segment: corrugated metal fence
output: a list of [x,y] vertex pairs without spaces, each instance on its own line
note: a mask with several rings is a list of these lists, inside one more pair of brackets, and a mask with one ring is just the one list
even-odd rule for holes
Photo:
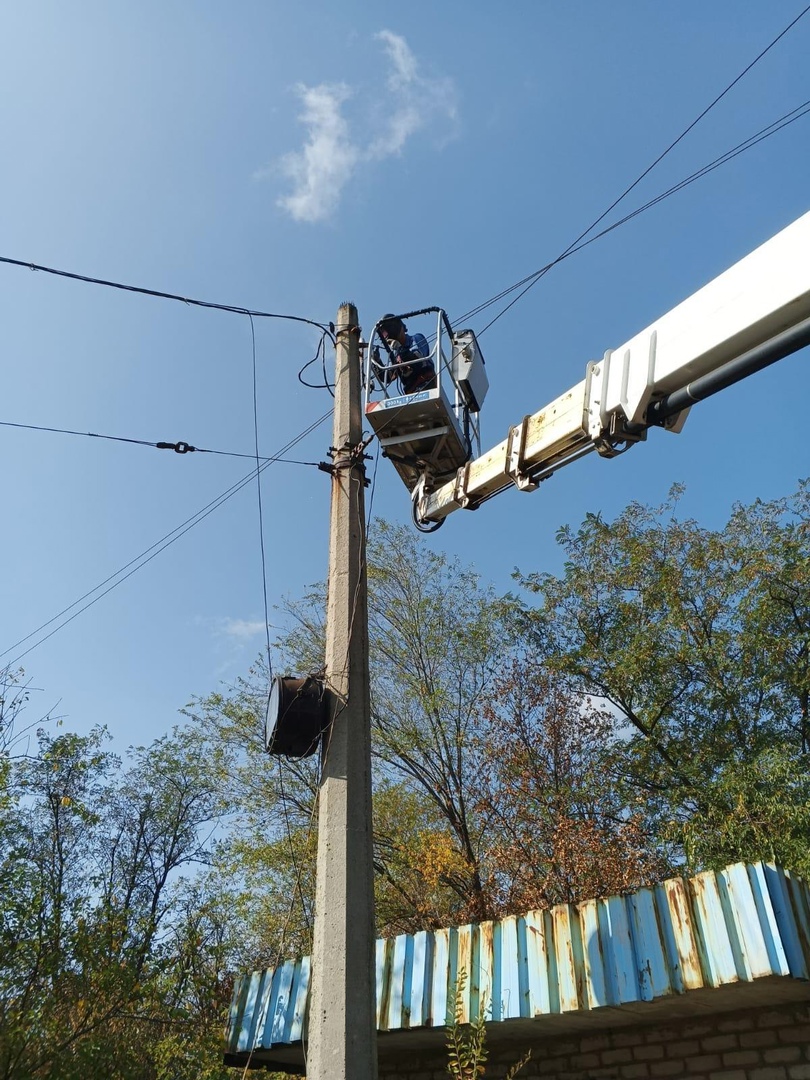
[[[461,971],[467,975],[462,1001],[462,1021],[476,1018],[482,1006],[491,1022],[625,1006],[699,989],[776,976],[810,979],[810,893],[803,882],[771,864],[756,863],[701,874],[689,879],[676,878],[638,892],[474,924],[376,941],[377,1023],[380,1032],[444,1026],[452,1016],[455,988]],[[304,1028],[310,977],[309,957],[240,978],[235,988],[227,1034],[228,1053],[235,1055],[300,1042]]]

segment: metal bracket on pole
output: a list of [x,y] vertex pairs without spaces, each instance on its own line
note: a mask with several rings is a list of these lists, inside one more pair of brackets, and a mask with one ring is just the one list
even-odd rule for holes
[[533,478],[525,469],[525,448],[528,425],[531,417],[527,414],[520,423],[510,428],[508,437],[506,457],[506,473],[518,489],[525,492],[535,491],[539,486],[539,481]]

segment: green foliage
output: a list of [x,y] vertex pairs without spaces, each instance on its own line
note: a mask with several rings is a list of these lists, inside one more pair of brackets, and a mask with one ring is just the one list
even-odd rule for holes
[[[410,531],[381,523],[369,546],[376,894],[380,933],[398,933],[637,888],[685,866],[693,870],[745,858],[774,857],[803,870],[809,845],[801,786],[780,779],[804,775],[810,688],[810,588],[807,485],[789,500],[736,509],[725,529],[713,531],[677,516],[679,491],[660,509],[631,504],[613,523],[589,514],[579,528],[560,531],[567,560],[562,575],[532,574],[519,578],[534,605],[499,596],[480,584],[473,570],[437,551]],[[246,954],[265,962],[307,951],[312,917],[316,759],[298,763],[267,759],[261,750],[264,672],[259,669],[232,694],[198,703],[194,721],[228,761],[223,782],[239,815],[238,839],[226,838],[214,857],[233,883],[233,903],[245,925]],[[292,627],[279,644],[285,670],[299,674],[321,668],[323,655],[323,589],[316,587],[287,607]]]
[[723,767],[709,785],[705,797],[706,811],[683,822],[672,823],[673,837],[682,844],[690,865],[718,870],[734,861],[771,861],[793,870],[810,881],[810,777],[789,747],[775,746],[763,751],[750,760],[732,760]]
[[[146,748],[133,750],[127,767],[105,749],[105,733],[98,728],[85,737],[69,733],[54,738],[41,730],[37,756],[6,761],[5,805],[0,812],[0,1075],[5,1079],[57,1076],[62,1080],[98,1075],[138,1078],[156,1076],[160,1047],[168,1039],[200,1046],[218,1030],[231,983],[224,972],[225,957],[201,931],[214,921],[199,891],[193,900],[179,872],[209,858],[203,837],[218,819],[218,801],[210,775],[199,761],[192,732],[179,730]],[[179,1066],[165,1076],[197,1076],[200,1069],[183,1072]]]
[[[653,509],[632,503],[613,523],[589,514],[579,530],[563,529],[558,537],[568,557],[562,577],[530,573],[519,580],[537,595],[538,607],[525,613],[523,625],[540,660],[585,693],[604,698],[619,719],[625,738],[617,747],[621,782],[665,841],[676,841],[670,855],[677,861],[686,854],[690,868],[758,856],[768,848],[764,838],[785,825],[778,803],[774,751],[788,773],[803,774],[810,738],[810,488],[804,482],[791,498],[736,508],[724,529],[715,532],[676,517],[678,489],[664,507]],[[783,852],[795,868],[810,840],[803,812],[792,815]],[[709,822],[714,835],[709,844],[696,840]]]
[[423,792],[409,784],[382,778],[374,790],[374,835],[375,899],[377,922],[387,935],[440,926],[463,919],[465,904],[464,888],[469,878],[469,867],[459,849],[456,837],[433,801]]
[[264,749],[264,712],[267,700],[267,670],[261,663],[227,695],[216,694],[194,702],[187,713],[205,756],[219,755],[219,797],[228,810],[229,827],[211,853],[212,868],[241,928],[237,969],[274,965],[280,960],[310,952],[313,917],[316,834],[315,823],[318,758],[291,760],[268,756]]
[[445,881],[463,903],[467,917],[483,918],[492,912],[480,859],[487,821],[474,810],[483,765],[479,752],[482,727],[481,697],[492,687],[510,640],[506,624],[507,604],[481,585],[473,570],[427,547],[411,531],[381,523],[374,537],[369,552],[369,613],[373,668],[372,708],[376,753],[382,769],[432,802],[452,837],[459,857],[453,872],[445,875]]
[[[474,1080],[486,1074],[486,1063],[489,1055],[486,1044],[486,1001],[481,1002],[475,1017],[468,1025],[463,1024],[464,1008],[464,990],[467,980],[467,973],[463,969],[459,974],[454,993],[454,1008],[453,1019],[447,1027],[447,1074],[460,1080]],[[532,1051],[528,1051],[506,1074],[506,1080],[513,1080],[517,1073],[530,1059]]]
[[[375,775],[381,826],[375,860],[385,883],[381,890],[384,910],[390,902],[392,917],[382,925],[392,931],[492,915],[493,900],[481,859],[486,843],[487,818],[475,809],[481,778],[482,695],[491,688],[510,645],[510,602],[482,586],[474,570],[434,550],[410,530],[380,522],[370,540],[368,556],[371,698]],[[293,629],[279,642],[286,666],[301,673],[322,667],[323,589],[312,588],[301,601],[288,604]],[[398,800],[419,806],[427,827],[412,828],[407,811],[399,835],[391,833],[398,819],[385,811],[395,792]],[[426,849],[430,872],[419,881]]]
[[[589,514],[580,527],[559,532],[567,563],[559,576],[535,572],[518,578],[532,604],[484,588],[472,570],[403,529],[381,524],[369,548],[376,897],[380,933],[409,932],[635,888],[677,869],[717,868],[738,860],[769,859],[810,877],[810,486],[803,483],[792,498],[735,509],[724,529],[712,530],[677,516],[679,491],[660,509],[631,504],[613,523]],[[235,973],[309,952],[313,915],[318,758],[287,762],[264,753],[267,671],[261,663],[232,689],[194,702],[185,726],[120,760],[109,753],[104,733],[39,735],[37,753],[18,757],[25,689],[18,675],[0,681],[0,1080],[106,1075],[135,1080],[224,1080],[220,1036]],[[316,588],[289,606],[291,629],[278,644],[283,667],[299,675],[323,664],[323,590]],[[448,1033],[449,1075],[470,1078],[485,1075],[487,1052],[483,1012],[467,1027],[458,1009]]]

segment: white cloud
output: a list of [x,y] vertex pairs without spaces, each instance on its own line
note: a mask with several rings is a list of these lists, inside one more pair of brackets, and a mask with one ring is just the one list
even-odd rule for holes
[[400,153],[409,138],[418,131],[437,121],[456,121],[457,114],[455,86],[450,78],[432,78],[421,75],[414,55],[403,37],[385,29],[375,36],[381,41],[392,69],[387,81],[389,100],[384,106],[389,111],[384,130],[371,144],[368,156],[380,158]]
[[245,640],[265,633],[265,625],[263,621],[257,620],[253,620],[237,619],[228,617],[221,620],[220,629],[224,635],[241,640]]
[[246,655],[265,654],[265,625],[262,619],[248,619],[225,616],[208,616],[198,615],[193,618],[194,625],[202,628],[209,634],[212,659],[216,658],[218,662],[213,667],[213,673],[217,679],[223,678],[235,671],[244,671]]
[[393,72],[389,77],[389,87],[396,88],[416,82],[418,77],[416,60],[405,39],[389,30],[384,30],[375,35],[376,39],[382,41],[394,68]]
[[324,84],[314,87],[298,86],[297,91],[305,106],[300,118],[309,131],[307,142],[301,151],[286,155],[281,162],[282,171],[293,181],[294,189],[292,194],[279,199],[279,203],[295,220],[313,223],[328,218],[337,207],[343,189],[354,171],[358,158],[357,149],[352,145],[347,122],[341,113],[341,107],[352,93],[344,83],[336,84]]
[[[419,131],[437,123],[446,125],[455,121],[457,115],[455,86],[450,78],[431,78],[420,73],[416,58],[403,37],[387,29],[375,35],[382,44],[390,70],[383,92],[361,94],[344,83],[297,86],[296,91],[304,106],[300,119],[308,133],[303,149],[285,155],[280,162],[281,173],[293,182],[292,193],[278,198],[278,205],[297,221],[312,223],[327,220],[337,208],[346,186],[360,165],[400,154],[410,138]],[[354,133],[344,113],[344,105],[354,99],[356,116]],[[256,175],[267,176],[269,169]]]

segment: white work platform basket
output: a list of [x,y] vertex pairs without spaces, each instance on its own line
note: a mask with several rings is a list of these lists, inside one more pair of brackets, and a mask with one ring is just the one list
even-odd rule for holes
[[[426,491],[445,481],[481,451],[479,412],[489,386],[483,358],[472,330],[454,331],[441,308],[429,308],[395,317],[409,322],[408,331],[423,333],[429,345],[429,355],[403,363],[398,361],[390,345],[380,333],[381,319],[373,329],[365,353],[365,417],[378,439],[384,456],[390,459],[410,492],[423,479]],[[435,374],[435,387],[408,394],[402,392],[399,374],[412,363],[423,364],[425,359],[431,361]]]

